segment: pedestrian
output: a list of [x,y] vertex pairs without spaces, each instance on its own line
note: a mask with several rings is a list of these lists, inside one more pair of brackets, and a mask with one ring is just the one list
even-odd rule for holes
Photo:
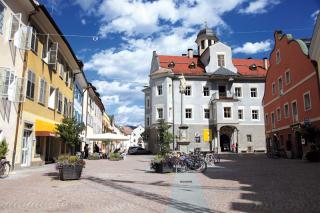
[[88,144],[85,144],[84,149],[84,154],[85,152],[84,158],[87,159],[88,157],[89,149]]

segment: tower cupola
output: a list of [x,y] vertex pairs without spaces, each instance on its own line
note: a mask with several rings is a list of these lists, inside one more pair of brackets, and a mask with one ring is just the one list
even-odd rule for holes
[[205,28],[201,30],[198,34],[195,42],[197,43],[198,49],[198,54],[200,55],[210,46],[214,44],[219,41],[218,37],[217,37],[215,32],[211,29],[206,26],[205,27]]

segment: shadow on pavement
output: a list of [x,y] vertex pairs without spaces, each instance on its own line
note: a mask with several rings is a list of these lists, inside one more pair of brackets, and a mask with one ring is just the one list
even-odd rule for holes
[[[156,202],[163,205],[169,206],[178,210],[185,212],[201,213],[218,212],[210,209],[195,205],[188,203],[164,196],[149,192],[148,192],[119,184],[118,182],[122,182],[118,180],[117,181],[113,180],[103,179],[91,176],[84,178],[87,180],[106,186],[120,191],[146,199]],[[131,181],[127,182],[127,181],[124,183],[131,183]]]
[[241,199],[247,202],[232,202],[231,207],[234,211],[251,212],[320,212],[320,198],[319,194],[320,188],[320,164],[312,164],[301,160],[279,159],[269,159],[264,154],[254,155],[247,154],[245,155],[234,155],[222,156],[228,161],[223,161],[219,164],[225,169],[208,168],[204,175],[212,179],[216,179],[237,181],[241,184]]
[[59,177],[59,172],[49,172],[42,174],[45,176],[51,177],[52,180],[60,180]]

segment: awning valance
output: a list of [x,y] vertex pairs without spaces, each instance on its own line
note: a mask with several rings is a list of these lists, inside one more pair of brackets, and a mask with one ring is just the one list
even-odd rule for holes
[[56,125],[57,124],[48,122],[41,120],[36,120],[35,125],[35,135],[38,136],[56,136]]

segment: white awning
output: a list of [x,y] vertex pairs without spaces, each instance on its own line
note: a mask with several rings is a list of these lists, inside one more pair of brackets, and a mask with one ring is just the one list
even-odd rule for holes
[[126,136],[118,134],[106,133],[102,133],[104,134],[96,134],[87,136],[87,138],[85,139],[92,141],[124,141],[129,140],[129,136]]

